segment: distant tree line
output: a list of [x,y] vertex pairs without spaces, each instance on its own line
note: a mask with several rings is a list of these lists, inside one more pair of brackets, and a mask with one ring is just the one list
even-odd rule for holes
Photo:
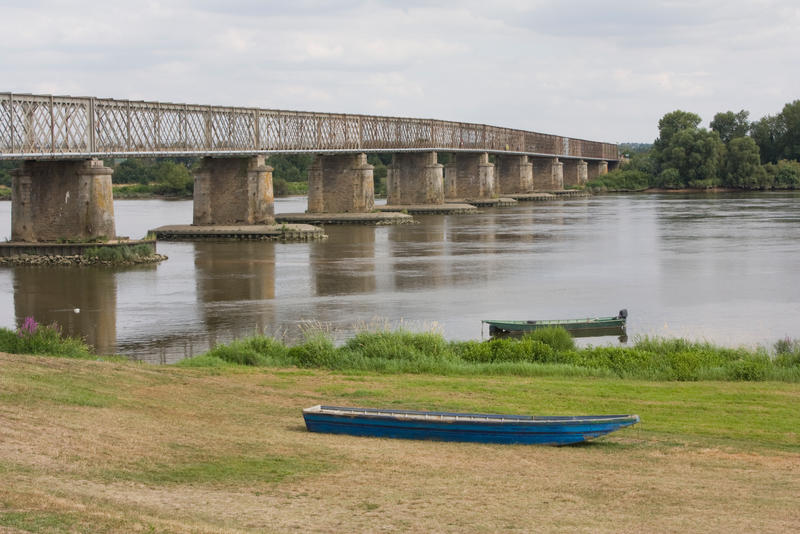
[[619,168],[587,184],[589,188],[615,190],[640,190],[652,187],[670,189],[723,187],[756,190],[781,189],[800,189],[800,99],[785,105],[780,114],[765,117],[755,122],[749,122],[749,112],[742,110],[736,113],[731,111],[717,113],[710,123],[710,129],[700,128],[701,117],[693,113],[678,110],[665,114],[658,123],[659,136],[652,145],[640,144],[621,145],[621,149],[629,158]]

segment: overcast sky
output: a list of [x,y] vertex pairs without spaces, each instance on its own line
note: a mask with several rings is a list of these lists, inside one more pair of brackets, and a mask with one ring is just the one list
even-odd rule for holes
[[796,0],[552,1],[548,0],[368,1],[364,0],[271,2],[259,0],[131,1],[3,1],[0,7],[0,91],[101,97],[430,118],[481,123],[610,142],[651,142],[657,135],[657,120],[675,108],[698,113],[707,125],[717,111],[748,109],[752,120],[781,111],[784,104],[800,98],[800,3]]

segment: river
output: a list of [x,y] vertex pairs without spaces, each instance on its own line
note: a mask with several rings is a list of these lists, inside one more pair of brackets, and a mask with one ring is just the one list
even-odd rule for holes
[[[121,268],[81,267],[0,267],[0,326],[13,328],[29,315],[43,323],[58,322],[66,332],[84,337],[102,354],[117,353],[152,362],[173,362],[219,343],[260,332],[296,342],[306,328],[324,328],[339,342],[361,327],[403,327],[414,331],[435,329],[450,339],[479,339],[488,334],[481,319],[548,319],[614,315],[622,308],[629,309],[628,336],[682,337],[729,346],[771,346],[778,338],[800,336],[800,193],[757,193],[749,194],[646,194],[608,195],[545,203],[521,203],[516,207],[484,209],[476,215],[416,216],[420,224],[388,227],[327,226],[328,240],[310,243],[232,242],[158,242],[158,251],[170,258],[159,265]],[[192,201],[120,200],[115,201],[117,233],[137,239],[159,225],[191,223]],[[276,213],[305,211],[305,197],[276,199]],[[10,202],[0,203],[0,237],[10,238]],[[581,344],[618,344],[617,338],[580,339]]]

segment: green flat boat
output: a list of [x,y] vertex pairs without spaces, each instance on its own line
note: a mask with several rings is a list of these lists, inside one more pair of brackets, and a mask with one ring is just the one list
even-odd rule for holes
[[628,313],[626,309],[622,309],[616,316],[575,319],[555,320],[483,320],[482,323],[489,324],[489,336],[520,335],[542,328],[558,326],[563,328],[575,337],[584,337],[610,335],[625,335],[626,321]]

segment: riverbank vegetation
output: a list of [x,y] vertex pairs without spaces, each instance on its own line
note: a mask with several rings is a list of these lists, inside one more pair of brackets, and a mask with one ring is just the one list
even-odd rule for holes
[[[330,336],[319,330],[308,330],[305,341],[290,346],[271,337],[257,336],[218,346],[204,354],[178,362],[180,367],[222,367],[231,365],[261,367],[291,367],[353,372],[404,373],[447,375],[587,376],[663,381],[696,381],[700,380],[800,382],[800,340],[781,339],[770,349],[725,348],[702,342],[694,342],[681,339],[640,338],[631,346],[599,346],[577,347],[568,333],[560,328],[545,328],[519,338],[499,338],[486,341],[448,341],[440,334],[433,332],[414,333],[402,330],[361,331],[337,347]],[[28,339],[25,328],[16,331],[2,330],[4,340]],[[17,346],[0,343],[0,351],[19,353]],[[66,338],[64,342],[71,344],[76,341]],[[35,354],[48,354],[39,350]]]
[[336,346],[330,337],[320,332],[309,332],[304,342],[290,347],[272,338],[259,336],[216,347],[205,354],[182,361],[178,365],[192,367],[235,365],[314,368],[342,371],[455,375],[580,376],[613,377],[660,381],[686,381],[709,380],[752,381],[775,380],[800,383],[800,344],[786,339],[776,344],[771,353],[765,349],[728,348],[680,339],[642,338],[629,347],[609,346],[576,347],[568,333],[560,328],[538,330],[521,338],[502,338],[485,341],[447,341],[440,334],[399,331],[360,332],[340,346]]
[[32,317],[26,317],[22,324],[15,330],[0,327],[0,352],[15,354],[46,355],[73,358],[95,358],[89,346],[77,338],[64,335],[57,324],[41,325]]
[[747,110],[718,112],[710,122],[710,129],[700,127],[702,118],[694,113],[678,110],[666,114],[659,122],[659,136],[652,145],[621,145],[628,158],[620,167],[586,184],[588,189],[598,191],[628,191],[652,188],[669,189],[706,189],[723,188],[745,190],[800,190],[800,99],[786,104],[780,113],[750,123]]

